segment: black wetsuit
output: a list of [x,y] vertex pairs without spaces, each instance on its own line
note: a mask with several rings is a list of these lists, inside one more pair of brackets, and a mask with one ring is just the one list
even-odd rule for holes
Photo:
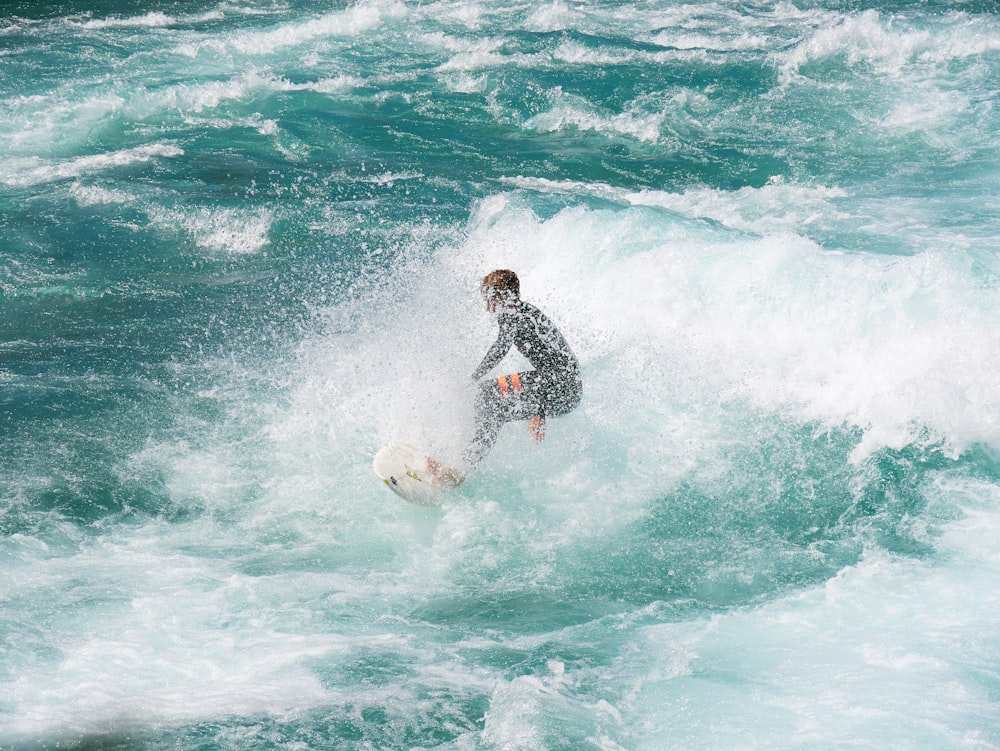
[[476,433],[465,457],[468,467],[473,469],[493,446],[503,424],[509,421],[563,415],[579,404],[583,392],[578,362],[564,338],[549,318],[534,306],[521,300],[498,312],[498,337],[473,375],[474,380],[480,380],[515,347],[535,369],[503,376],[481,383],[476,405]]

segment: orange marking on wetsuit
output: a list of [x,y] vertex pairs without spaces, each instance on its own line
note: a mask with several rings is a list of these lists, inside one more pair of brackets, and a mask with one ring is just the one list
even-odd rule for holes
[[497,380],[498,386],[501,393],[504,397],[508,394],[509,388],[507,382],[507,376],[500,376]]
[[522,389],[522,386],[519,375],[517,372],[510,374],[509,378],[513,388],[516,392],[520,393]]

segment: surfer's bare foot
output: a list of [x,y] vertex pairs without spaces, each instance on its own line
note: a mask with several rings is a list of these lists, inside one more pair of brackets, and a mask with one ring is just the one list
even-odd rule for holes
[[426,460],[426,468],[430,475],[440,484],[453,487],[457,486],[463,482],[465,478],[463,474],[455,469],[445,467],[438,462],[428,457]]

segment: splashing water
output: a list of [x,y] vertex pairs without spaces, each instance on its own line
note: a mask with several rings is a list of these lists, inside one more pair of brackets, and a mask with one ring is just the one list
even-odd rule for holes
[[[991,3],[736,3],[246,2],[146,3],[140,13],[118,3],[14,1],[0,21],[0,292],[2,296],[0,537],[0,748],[327,749],[1000,748],[1000,420],[998,73],[1000,22]],[[412,434],[454,451],[470,428],[467,377],[493,338],[492,320],[478,307],[476,280],[497,266],[517,269],[525,296],[558,322],[583,364],[585,400],[537,445],[514,423],[478,471],[437,510],[404,505],[371,475],[370,458],[385,440]]]

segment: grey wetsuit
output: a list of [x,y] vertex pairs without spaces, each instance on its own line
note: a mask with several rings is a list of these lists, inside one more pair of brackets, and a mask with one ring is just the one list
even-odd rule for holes
[[471,470],[493,447],[503,423],[514,420],[528,420],[535,416],[543,418],[565,414],[578,406],[582,396],[582,383],[577,359],[563,336],[549,318],[533,305],[519,300],[515,304],[501,309],[497,317],[499,330],[497,338],[474,373],[473,378],[479,381],[515,347],[532,365],[533,369],[501,376],[481,383],[476,405],[476,433],[464,459]]

